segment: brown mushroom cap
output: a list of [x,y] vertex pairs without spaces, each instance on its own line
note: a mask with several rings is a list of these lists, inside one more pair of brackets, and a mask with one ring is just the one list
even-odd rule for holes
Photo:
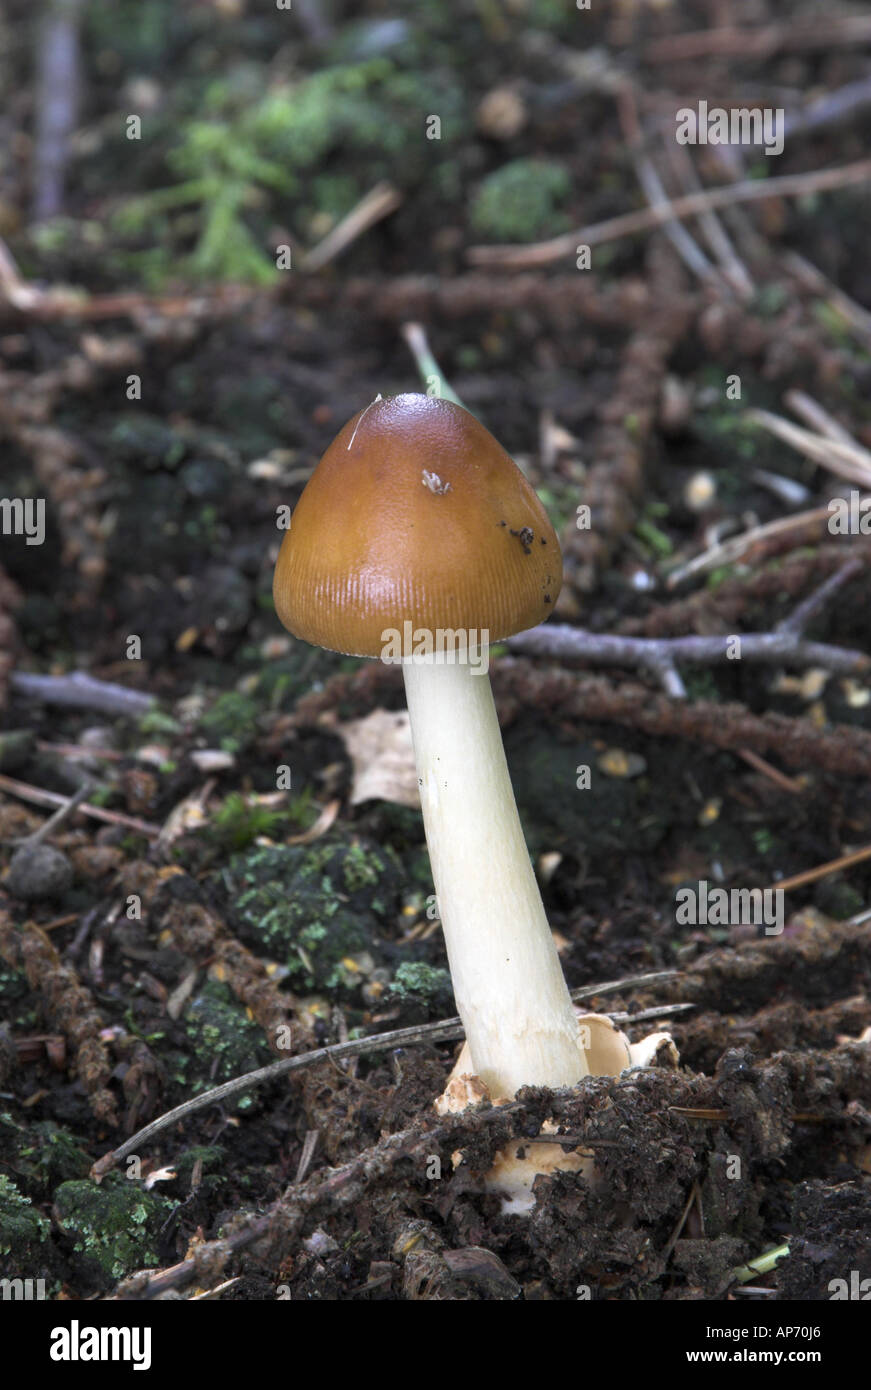
[[410,621],[416,629],[487,630],[491,642],[535,625],[549,616],[561,588],[562,566],[558,539],[533,488],[492,435],[465,408],[421,394],[405,394],[373,402],[345,425],[317,465],[296,506],[277,561],[273,588],[276,610],[283,625],[296,636],[321,647],[353,655],[377,657],[385,650],[384,632]]

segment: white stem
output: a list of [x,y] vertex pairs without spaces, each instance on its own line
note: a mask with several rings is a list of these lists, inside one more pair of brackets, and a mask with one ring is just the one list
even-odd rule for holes
[[578,1025],[544,910],[517,812],[486,667],[476,669],[470,664],[405,663],[403,667],[429,855],[457,1005],[464,1025],[474,1068],[494,1096],[513,1096],[522,1085],[571,1086],[588,1073]]

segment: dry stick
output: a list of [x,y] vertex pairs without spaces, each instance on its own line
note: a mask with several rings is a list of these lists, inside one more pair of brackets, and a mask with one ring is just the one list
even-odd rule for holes
[[[148,1280],[132,1296],[124,1293],[107,1296],[106,1301],[124,1301],[129,1297],[150,1300],[192,1279],[197,1272],[197,1260],[189,1258],[173,1266],[165,1268]],[[219,1244],[228,1255],[239,1253],[269,1233],[282,1205],[282,1198],[273,1203],[267,1212],[242,1229],[233,1232],[219,1242],[212,1242],[213,1248]]]
[[822,878],[871,858],[871,844],[863,848],[812,869],[801,872],[789,878],[774,883],[769,887],[786,892]]
[[[92,1166],[91,1176],[99,1178],[159,1132],[193,1112],[288,1073],[306,1069],[324,1060],[334,1060],[426,1042],[456,1041],[464,1037],[461,1019],[457,1016],[437,1023],[400,1029],[325,1047],[277,1062],[235,1078],[185,1102],[144,1127],[112,1152],[105,1155]],[[677,979],[679,971],[656,971],[584,987],[570,992],[574,1002],[637,987],[648,987]],[[649,1016],[663,1017],[663,1009],[631,1016],[621,1015],[628,1023]],[[662,1006],[670,1012],[682,1011],[682,1006]]]
[[129,754],[116,750],[70,743],[59,743],[37,740],[35,746],[39,752],[45,752],[54,753],[66,758],[75,759],[91,759],[109,761],[123,761]]
[[[0,774],[0,792],[5,791],[27,802],[37,805],[52,807],[66,807],[69,799],[59,794],[21,782]],[[82,803],[78,808],[85,815],[108,824],[125,826],[141,834],[151,837],[160,835],[161,827],[153,823],[86,803]]]
[[33,833],[17,842],[19,848],[32,847],[42,843],[45,839],[62,825],[78,807],[82,805],[93,785],[88,780],[69,798],[65,800],[58,810]]
[[862,652],[803,640],[790,630],[764,633],[706,636],[695,635],[678,638],[640,638],[594,633],[568,625],[546,624],[508,639],[507,644],[512,651],[588,664],[640,668],[655,676],[669,695],[678,699],[686,698],[686,691],[676,669],[676,663],[711,665],[729,658],[729,645],[739,641],[740,660],[801,668],[814,666],[844,674],[858,674],[871,668],[871,657]]
[[802,795],[806,788],[797,779],[789,778],[766,760],[751,750],[747,749],[738,749],[738,754],[745,762],[777,785],[783,790],[793,795]]
[[744,420],[759,425],[832,473],[867,489],[871,489],[871,453],[854,442],[846,443],[831,437],[824,437],[796,425],[784,418],[766,410],[751,409],[744,412]]
[[786,267],[806,290],[823,295],[830,306],[843,317],[856,336],[867,346],[871,341],[871,313],[861,306],[825,277],[821,271],[796,252],[788,252],[785,258]]
[[826,438],[861,451],[862,447],[844,426],[810,395],[798,389],[791,389],[784,394],[784,401],[798,418],[802,419],[810,428]]
[[155,697],[120,685],[99,680],[83,672],[74,672],[61,676],[47,676],[16,670],[11,673],[10,686],[14,691],[44,703],[67,707],[92,709],[103,713],[135,717],[143,715],[157,703]]
[[302,268],[307,271],[318,270],[333,260],[365,232],[378,222],[394,212],[403,202],[402,194],[390,184],[382,181],[375,186],[328,234],[319,244],[302,258]]
[[701,1198],[701,1190],[697,1180],[691,1184],[688,1196],[683,1209],[674,1227],[670,1237],[660,1256],[663,1264],[667,1263],[678,1240],[686,1224],[691,1209],[694,1203]]
[[[709,246],[716,257],[727,282],[744,303],[749,303],[756,292],[752,277],[736,249],[723,223],[714,210],[708,209],[700,214],[698,220]],[[687,193],[698,193],[704,191],[687,147],[676,143],[673,138],[664,140],[666,155],[677,175],[682,179]]]
[[831,519],[831,509],[826,505],[772,521],[718,543],[685,564],[671,571],[666,580],[666,587],[671,590],[693,575],[736,562],[757,545],[785,535],[792,531],[807,529],[818,530]]
[[76,127],[80,93],[80,45],[79,30],[83,0],[50,0],[37,36],[37,53],[36,134],[33,158],[33,215],[38,220],[57,216],[63,211],[64,189],[71,137]]
[[[632,87],[628,83],[621,86],[617,94],[618,115],[626,142],[630,150],[639,183],[650,207],[668,213],[671,200],[651,160],[644,151],[642,133],[638,118],[636,101]],[[720,278],[708,257],[680,221],[667,214],[663,230],[676,251],[690,271],[706,284],[717,283]]]
[[[852,557],[800,604],[771,633],[718,636],[690,636],[678,638],[647,638],[593,633],[568,625],[550,624],[537,627],[508,640],[508,647],[534,655],[547,655],[585,663],[641,668],[655,676],[671,698],[686,699],[686,691],[676,667],[678,661],[709,665],[728,657],[728,645],[739,637],[741,659],[792,666],[818,666],[843,673],[856,673],[871,667],[871,658],[865,653],[803,640],[801,634],[841,587],[865,568],[857,557]],[[752,751],[739,750],[748,762],[776,778],[779,774]],[[797,783],[788,783],[789,791],[802,790]]]
[[674,200],[665,207],[638,210],[586,226],[556,238],[529,246],[476,246],[468,249],[466,255],[471,263],[523,267],[549,264],[568,256],[576,256],[578,244],[595,245],[659,226],[670,218],[685,219],[705,211],[772,197],[798,197],[813,192],[828,191],[871,179],[871,159],[864,159],[844,166],[770,178],[765,180],[748,180],[687,195]]
[[764,57],[775,52],[850,46],[871,40],[871,15],[828,15],[825,20],[795,21],[748,27],[726,26],[678,34],[652,41],[644,48],[645,62],[678,61],[713,55],[721,56]]
[[859,557],[852,557],[838,570],[831,575],[784,619],[776,626],[775,631],[779,633],[787,633],[796,636],[804,632],[812,619],[822,611],[832,597],[845,583],[859,575],[865,567]]
[[787,113],[782,134],[785,141],[791,141],[795,136],[818,131],[828,126],[841,123],[871,105],[871,80],[863,78],[825,93],[799,110]]

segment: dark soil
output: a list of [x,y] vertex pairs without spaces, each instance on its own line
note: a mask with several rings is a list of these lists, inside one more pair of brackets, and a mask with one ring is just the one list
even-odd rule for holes
[[[754,282],[747,299],[694,278],[659,231],[602,244],[585,275],[570,260],[522,272],[470,262],[468,248],[494,241],[491,176],[511,160],[547,162],[500,212],[507,242],[534,243],[644,205],[613,86],[631,80],[649,145],[685,100],[804,107],[866,77],[867,57],[855,44],[788,42],[814,5],[730,5],[729,26],[781,25],[780,42],[762,56],[667,57],[656,44],[714,26],[718,5],[620,6],[579,17],[572,3],[419,5],[392,47],[380,4],[332,5],[330,38],[287,30],[279,13],[141,0],[142,25],[95,3],[83,40],[84,106],[64,213],[51,236],[28,225],[34,86],[29,76],[1,119],[0,226],[27,281],[45,290],[72,282],[90,295],[77,305],[0,303],[0,431],[6,496],[47,499],[45,544],[3,534],[0,583],[0,1277],[44,1278],[53,1299],[226,1286],[223,1299],[727,1300],[751,1278],[738,1268],[781,1245],[790,1252],[751,1279],[779,1299],[827,1300],[871,1277],[870,857],[788,891],[783,934],[735,921],[680,925],[674,907],[681,886],[766,887],[871,844],[871,678],[733,662],[682,669],[688,700],[670,700],[651,677],[617,668],[594,673],[502,651],[492,677],[521,815],[570,989],[666,968],[670,980],[596,995],[589,1007],[626,1014],[633,1042],[659,1026],[672,1031],[681,1065],[586,1079],[574,1092],[523,1091],[512,1104],[439,1120],[434,1111],[456,1049],[427,1041],[316,1066],[189,1114],[94,1181],[93,1164],[175,1105],[290,1053],[453,1015],[442,935],[426,914],[432,887],[419,811],[384,800],[352,804],[353,770],[340,725],[403,702],[395,672],[309,647],[282,634],[271,603],[276,508],[296,502],[308,473],[343,423],[376,394],[421,389],[400,326],[420,318],[452,388],[527,468],[561,534],[566,567],[556,620],[635,637],[770,632],[851,559],[849,577],[808,623],[805,637],[871,654],[868,535],[835,536],[819,523],[668,588],[667,574],[725,535],[825,504],[851,486],[739,417],[751,405],[786,415],[785,392],[805,391],[871,449],[871,341],[833,293],[870,303],[867,183],[732,209],[722,217]],[[149,206],[135,225],[112,216],[183,176],[168,156],[201,111],[208,82],[226,122],[240,121],[270,77],[311,77],[341,62],[357,73],[361,102],[311,159],[270,152],[295,181],[277,189],[251,171],[240,218],[267,261],[278,242],[310,247],[382,177],[394,181],[403,204],[322,271],[267,278],[227,234],[242,261],[196,259],[209,200],[177,217]],[[868,152],[869,102],[796,132],[775,161],[745,149],[732,176],[708,149],[691,151],[703,183],[848,165]],[[499,1148],[533,1146],[548,1118],[595,1155],[595,1178],[540,1177],[531,1217],[505,1216],[481,1179]],[[49,703],[23,692],[11,673],[80,670],[155,698],[135,717]],[[33,854],[14,851],[51,813],[7,780],[69,798],[86,778],[104,821],[78,810]],[[134,161],[113,124],[135,78],[156,86],[154,124]],[[36,42],[27,4],[14,0],[0,82],[9,89]],[[509,84],[525,115],[510,139],[481,124],[480,102]],[[410,116],[441,110],[449,134],[432,158]],[[809,289],[788,258],[796,251],[832,282]],[[631,1022],[632,1013],[663,1005],[691,1005],[660,1023]],[[714,479],[704,507],[690,501],[701,473]],[[594,508],[591,532],[574,525],[580,504]]]

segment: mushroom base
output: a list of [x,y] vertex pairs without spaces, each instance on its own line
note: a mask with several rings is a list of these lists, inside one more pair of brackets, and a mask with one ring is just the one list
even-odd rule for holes
[[[535,1206],[534,1181],[540,1175],[550,1176],[557,1171],[579,1173],[587,1183],[594,1181],[594,1154],[580,1147],[567,1151],[559,1142],[549,1144],[519,1140],[498,1152],[483,1180],[485,1187],[502,1197],[503,1214],[528,1215]],[[619,1075],[626,1068],[651,1065],[678,1066],[678,1055],[670,1035],[664,1032],[652,1034],[633,1045],[606,1016],[577,1013],[577,1023],[591,1075]],[[441,1115],[460,1112],[469,1106],[486,1102],[496,1105],[508,1104],[512,1097],[492,1095],[480,1078],[471,1072],[471,1055],[466,1042],[461,1050],[443,1093],[435,1102],[435,1110]],[[551,1119],[542,1126],[542,1133],[557,1135],[559,1130]],[[463,1162],[463,1155],[459,1151],[452,1156],[456,1168]]]

